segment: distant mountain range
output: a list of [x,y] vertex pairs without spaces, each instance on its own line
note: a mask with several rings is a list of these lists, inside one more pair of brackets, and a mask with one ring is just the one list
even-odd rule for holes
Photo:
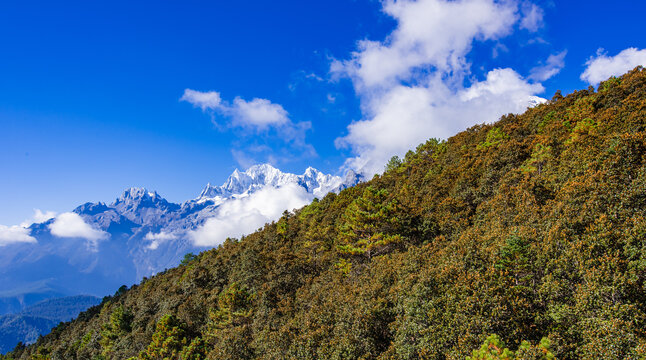
[[68,321],[77,317],[79,313],[94,305],[98,305],[101,301],[99,297],[81,295],[55,299],[51,299],[42,301],[25,309],[17,314],[4,315],[0,316],[0,354],[3,354],[13,349],[18,342],[25,344],[33,343],[39,336],[49,333],[50,329],[61,322]]
[[[302,206],[316,197],[322,197],[329,192],[337,192],[360,181],[359,175],[349,172],[344,178],[323,173],[310,167],[301,175],[285,173],[267,164],[250,167],[246,172],[236,170],[222,186],[207,185],[196,198],[180,204],[169,202],[156,192],[141,188],[129,188],[111,204],[101,202],[83,204],[66,215],[82,219],[81,224],[97,234],[93,238],[73,232],[78,224],[58,224],[64,215],[30,226],[31,236],[37,239],[37,243],[18,243],[5,246],[0,253],[0,314],[15,313],[34,303],[50,298],[81,294],[91,294],[101,296],[112,293],[123,284],[130,285],[167,268],[175,267],[187,252],[198,252],[225,240],[217,238],[204,242],[196,242],[196,233],[218,236],[220,232],[204,227],[209,219],[217,218],[225,225],[233,222],[238,207],[248,213],[251,207],[261,207],[256,216],[238,226],[242,232],[251,232],[269,221],[276,220],[285,209],[291,210],[290,206]],[[261,208],[271,202],[271,211]],[[62,225],[69,235],[60,235]]]

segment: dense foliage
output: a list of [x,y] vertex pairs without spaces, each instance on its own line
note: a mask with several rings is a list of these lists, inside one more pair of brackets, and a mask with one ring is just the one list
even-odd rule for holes
[[192,257],[179,266],[120,293],[68,323],[62,324],[31,347],[17,349],[6,358],[27,359],[408,359],[570,359],[580,358],[635,359],[646,357],[646,71],[639,68],[626,75],[564,97],[558,93],[548,104],[539,105],[523,114],[503,116],[496,124],[475,126],[445,141],[429,140],[400,160],[393,159],[382,176],[306,206],[239,240],[230,239],[216,249]]

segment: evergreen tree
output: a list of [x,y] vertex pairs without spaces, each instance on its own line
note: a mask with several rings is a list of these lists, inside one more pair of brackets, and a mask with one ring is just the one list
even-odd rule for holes
[[349,205],[343,216],[338,236],[340,244],[337,248],[340,253],[344,254],[364,256],[368,259],[387,252],[392,248],[402,243],[405,239],[401,234],[400,206],[397,200],[389,197],[389,192],[385,189],[380,190],[372,186],[368,186],[358,198]]

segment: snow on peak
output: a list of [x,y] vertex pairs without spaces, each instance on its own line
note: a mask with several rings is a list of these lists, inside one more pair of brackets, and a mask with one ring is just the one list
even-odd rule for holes
[[538,106],[538,105],[546,103],[549,100],[536,96],[530,96],[528,102],[528,107],[530,107],[530,108]]
[[[301,186],[309,193],[313,194],[314,196],[321,197],[331,191],[338,191],[349,186],[356,184],[356,176],[343,178],[336,176],[323,173],[312,167],[308,167],[302,175],[298,175],[290,173],[285,173],[269,164],[261,164],[252,166],[243,172],[236,169],[222,186],[214,186],[209,183],[202,191],[197,199],[198,201],[212,199],[217,197],[224,198],[252,193],[258,190],[268,186],[279,188],[289,184],[295,184]],[[348,180],[353,183],[347,183]]]
[[155,191],[150,191],[145,188],[136,187],[132,187],[125,190],[119,198],[118,197],[116,203],[123,202],[127,202],[131,200],[137,200],[147,198],[154,200],[161,199],[160,195]]

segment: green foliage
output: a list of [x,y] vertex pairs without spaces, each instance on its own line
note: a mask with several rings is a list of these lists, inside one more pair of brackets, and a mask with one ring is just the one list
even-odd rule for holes
[[205,359],[205,350],[204,342],[198,337],[190,341],[187,335],[186,325],[173,315],[167,313],[157,322],[151,343],[147,346],[146,350],[141,352],[137,357],[131,359],[152,360],[174,359],[189,360],[200,360]]
[[487,132],[485,141],[479,144],[478,144],[477,148],[480,150],[486,149],[492,147],[498,146],[502,142],[510,137],[505,133],[498,127],[495,127]]
[[132,330],[132,323],[134,316],[131,312],[127,310],[122,306],[119,306],[114,309],[109,318],[109,321],[102,326],[101,337],[100,344],[102,348],[102,355],[107,356],[112,354],[115,341]]
[[550,340],[544,337],[537,346],[532,346],[529,342],[525,341],[522,342],[518,350],[514,352],[505,347],[505,345],[498,335],[492,334],[485,341],[479,349],[473,351],[472,356],[465,358],[468,360],[526,360],[532,359],[539,360],[551,360],[556,358],[550,350]]
[[530,245],[527,241],[516,234],[513,234],[507,238],[505,243],[500,251],[500,258],[495,265],[496,268],[504,271],[524,272],[528,272],[528,264],[530,263],[529,250]]
[[402,220],[398,217],[401,212],[401,207],[396,199],[389,198],[389,192],[385,189],[379,190],[372,186],[368,186],[364,191],[362,195],[353,201],[344,213],[340,227],[338,236],[340,244],[337,249],[342,254],[366,256],[369,260],[374,256],[383,254],[404,241],[404,237],[400,233]]
[[545,127],[552,123],[555,119],[556,111],[550,111],[550,112],[543,116],[541,121],[537,126],[537,131],[538,133],[542,133],[545,131]]
[[344,258],[342,258],[334,265],[338,272],[342,274],[347,275],[349,274],[352,268],[352,263]]
[[621,79],[613,76],[607,80],[599,84],[599,92],[606,92],[613,88],[617,86],[621,83]]
[[210,321],[209,325],[213,332],[232,326],[240,325],[247,322],[251,315],[251,306],[254,296],[244,287],[234,282],[218,296],[218,307],[210,312]]
[[48,347],[40,346],[36,349],[35,353],[30,356],[30,360],[51,360],[51,351]]
[[387,163],[385,166],[385,172],[387,172],[394,171],[395,170],[401,166],[403,162],[402,161],[398,156],[393,156]]
[[544,168],[548,161],[552,158],[551,154],[552,148],[539,143],[534,146],[531,156],[521,168],[522,171],[526,173],[536,173],[540,176],[542,173]]
[[474,350],[471,357],[465,358],[468,360],[511,360],[515,359],[514,353],[507,348],[505,348],[504,342],[497,335],[493,334],[489,336],[478,350]]
[[115,292],[114,297],[118,297],[124,294],[128,289],[129,288],[125,285],[123,285]]
[[475,126],[445,141],[431,139],[406,155],[404,161],[368,182],[325,197],[241,239],[228,239],[220,247],[204,252],[184,266],[166,271],[132,287],[72,322],[60,326],[34,344],[10,353],[9,358],[96,359],[125,359],[150,351],[150,356],[176,358],[241,359],[463,359],[470,355],[473,359],[643,359],[646,355],[646,142],[646,70],[637,69],[595,92],[589,88],[564,97],[558,92],[551,101],[517,116],[503,116],[496,124]]
[[184,257],[180,263],[180,266],[186,266],[190,264],[191,262],[197,258],[197,255],[194,254],[189,252],[190,253],[186,253]]
[[222,359],[243,359],[252,357],[253,351],[250,347],[247,338],[250,334],[251,329],[250,324],[252,319],[253,311],[252,305],[254,300],[254,295],[238,283],[234,282],[227,288],[220,293],[218,297],[218,307],[209,311],[209,322],[207,326],[206,337],[210,350],[211,358]]

